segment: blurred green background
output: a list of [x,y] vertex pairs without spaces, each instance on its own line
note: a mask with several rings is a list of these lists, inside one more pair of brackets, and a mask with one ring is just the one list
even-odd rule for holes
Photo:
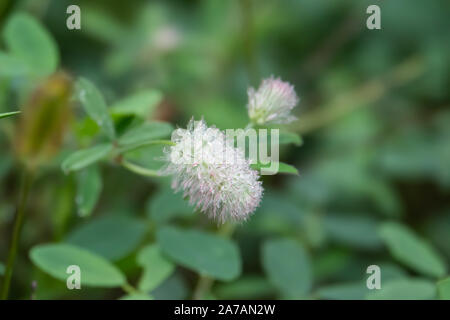
[[[119,134],[137,119],[166,121],[183,128],[193,115],[223,129],[244,127],[248,121],[246,111],[247,87],[257,87],[262,79],[273,74],[294,85],[301,100],[294,113],[299,119],[288,127],[302,136],[303,144],[282,146],[280,159],[297,167],[300,176],[277,175],[263,178],[265,190],[263,203],[254,215],[220,242],[222,229],[199,213],[194,213],[180,197],[171,192],[166,179],[147,179],[133,174],[108,161],[76,173],[63,174],[61,160],[74,151],[105,140],[97,126],[74,100],[71,120],[65,124],[63,144],[56,146],[56,155],[43,164],[32,188],[12,284],[11,299],[116,299],[122,296],[161,299],[189,299],[195,297],[218,299],[407,299],[450,298],[450,281],[446,279],[450,258],[450,2],[443,0],[363,0],[269,0],[77,1],[81,9],[81,30],[66,29],[66,8],[75,1],[58,0],[0,1],[1,53],[9,52],[6,26],[10,18],[25,12],[35,18],[54,40],[58,54],[52,58],[52,50],[36,53],[31,73],[0,54],[0,112],[19,110],[48,75],[54,62],[74,79],[82,76],[94,82],[104,96]],[[29,256],[30,249],[41,243],[70,243],[99,255],[116,266],[138,292],[122,287],[69,289]],[[21,169],[19,163],[20,117],[0,119],[0,276],[4,268],[17,200]],[[129,155],[135,162],[156,168],[162,165],[154,156],[162,151],[149,148]],[[381,30],[366,29],[366,8],[373,3],[381,6]],[[366,289],[367,266],[378,265],[381,269],[381,290]],[[123,99],[145,91],[145,102],[128,111],[130,100]],[[219,242],[207,249],[195,232],[206,232]],[[189,257],[189,250],[177,257],[177,251],[185,241],[199,246]],[[239,246],[239,256],[216,253],[229,247]],[[93,203],[83,205],[82,197],[94,196]],[[30,38],[30,51],[39,45]],[[151,284],[141,284],[146,273]]]

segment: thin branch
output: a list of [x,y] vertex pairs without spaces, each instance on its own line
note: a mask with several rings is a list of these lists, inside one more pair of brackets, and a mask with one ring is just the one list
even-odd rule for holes
[[29,193],[32,183],[34,174],[27,169],[23,169],[25,170],[21,186],[19,203],[17,213],[15,220],[12,238],[5,272],[3,285],[0,299],[4,300],[8,299],[10,285],[13,272],[14,264],[18,249],[20,237],[24,220],[25,212]]
[[419,77],[424,72],[424,63],[419,57],[415,56],[408,59],[386,74],[368,82],[348,92],[338,96],[317,111],[313,111],[300,117],[299,121],[294,124],[292,129],[302,134],[308,133],[332,123],[343,116],[358,108],[372,104],[384,96],[393,87],[405,84]]
[[132,163],[126,160],[122,160],[121,163],[122,166],[131,171],[137,174],[142,176],[153,177],[158,177],[162,176],[158,173],[158,171],[142,167],[138,165]]

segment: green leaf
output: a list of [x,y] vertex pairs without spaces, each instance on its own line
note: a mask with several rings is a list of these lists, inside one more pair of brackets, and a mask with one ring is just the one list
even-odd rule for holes
[[303,141],[300,135],[297,134],[292,132],[281,132],[280,130],[279,137],[279,143],[280,145],[287,144],[293,144],[297,146],[301,146],[303,143]]
[[76,89],[78,97],[86,112],[97,124],[105,133],[111,140],[115,140],[115,130],[113,122],[110,116],[103,96],[100,91],[96,88],[94,84],[88,80],[84,78],[80,78],[76,84]]
[[0,275],[4,275],[5,269],[5,265],[4,267],[3,263],[0,263]]
[[331,300],[363,300],[370,291],[367,287],[365,283],[360,281],[361,282],[348,283],[344,283],[334,284],[322,287],[317,290],[316,296],[322,299]]
[[382,281],[392,280],[402,278],[407,278],[408,276],[408,272],[403,269],[399,266],[393,263],[389,262],[383,262],[381,263],[377,263],[375,264],[379,266],[382,273]]
[[16,112],[0,113],[0,119],[3,118],[9,117],[12,116],[19,114],[20,114],[20,111],[14,111]]
[[0,75],[8,77],[9,76],[19,76],[25,74],[29,71],[29,69],[25,63],[19,59],[9,54],[2,52],[0,52]]
[[279,240],[270,240],[265,242],[262,248],[262,264],[267,275],[272,284],[277,287],[280,291],[289,296],[295,298],[302,298],[308,294],[312,285],[312,273],[309,256],[303,247],[296,241],[288,239],[281,239]]
[[153,112],[156,107],[162,100],[162,95],[159,91],[155,90],[147,90],[145,91],[139,92],[132,95],[121,100],[113,105],[110,110],[113,115],[118,116],[135,116],[143,118],[148,117]]
[[208,233],[192,230],[184,230],[173,227],[163,227],[157,233],[157,240],[163,253],[178,263],[199,273],[217,279],[226,281],[237,278],[241,272],[241,261],[239,251],[235,243],[230,240]]
[[409,229],[401,224],[389,222],[382,225],[379,230],[380,236],[387,246],[394,257],[417,272],[434,277],[440,277],[446,274],[446,267],[443,261],[435,250],[426,242],[417,236]]
[[[278,141],[274,141],[274,143],[273,144],[278,146],[283,145],[292,144],[296,146],[300,146],[304,143],[300,135],[294,132],[282,131],[278,130]],[[269,150],[272,143],[272,129],[270,128],[263,128],[268,130],[266,139],[261,140],[262,137],[258,137],[259,148],[269,148]]]
[[450,232],[449,234],[450,226],[450,209],[446,209],[448,210],[443,210],[442,214],[431,216],[425,228],[427,237],[432,243],[436,245],[437,249],[445,255],[447,259],[450,259]]
[[121,300],[154,300],[152,296],[145,294],[136,293],[134,294],[129,294],[124,296],[119,299]]
[[139,244],[145,235],[146,227],[144,223],[134,218],[119,216],[106,216],[89,222],[76,229],[68,235],[66,242],[89,250],[106,258],[114,261],[124,257],[134,250]]
[[101,6],[88,6],[86,10],[83,11],[83,32],[94,38],[103,42],[117,43],[121,41],[126,37],[129,37],[130,31],[120,24],[120,22],[110,14],[104,10],[101,9]]
[[119,140],[119,144],[122,148],[126,149],[133,148],[146,144],[154,140],[163,138],[169,136],[173,130],[173,126],[171,124],[164,122],[148,122],[150,123],[145,123],[140,126],[134,128],[125,133]]
[[371,300],[425,300],[434,299],[436,295],[436,287],[434,283],[430,281],[421,279],[411,279],[398,279],[390,281],[385,284],[382,283],[382,287],[378,290],[374,290],[366,295],[366,299]]
[[191,290],[186,282],[184,275],[179,272],[175,272],[165,281],[157,288],[150,293],[157,300],[181,300],[188,299]]
[[251,163],[251,168],[258,170],[262,173],[266,174],[267,175],[272,175],[280,173],[285,173],[289,174],[298,175],[298,170],[294,167],[288,164],[281,162],[274,162],[267,164],[263,164],[259,162],[258,163],[252,164]]
[[30,257],[35,265],[45,272],[60,280],[66,281],[69,275],[65,272],[69,266],[76,265],[80,267],[81,275],[81,286],[104,287],[116,287],[124,285],[126,282],[125,276],[116,267],[100,256],[81,248],[66,244],[47,244],[45,245],[38,245],[31,249],[30,253]]
[[336,247],[338,248],[331,248],[322,252],[318,253],[315,257],[313,263],[314,275],[316,280],[319,281],[326,280],[336,274],[340,274],[341,270],[350,264],[351,259],[352,259],[349,251],[342,248]]
[[[319,288],[315,294],[319,298],[323,299],[340,300],[363,300],[370,293],[374,291],[367,288],[366,281],[358,281],[356,282],[340,283],[328,285],[323,287]],[[407,278],[407,274],[401,269],[397,266],[389,263],[380,263],[379,266],[381,271],[382,283],[382,288],[384,283],[387,283],[393,280]]]
[[77,151],[69,156],[63,161],[62,165],[62,169],[65,173],[69,173],[71,171],[76,171],[84,168],[105,158],[112,150],[112,144],[102,144],[86,149]]
[[290,174],[297,175],[299,174],[297,169],[291,165],[281,162],[280,161],[278,172],[281,173],[286,173]]
[[447,278],[438,282],[437,285],[438,294],[440,299],[443,300],[450,300],[450,277],[448,278]]
[[370,217],[340,214],[329,215],[331,214],[325,216],[324,221],[324,225],[328,235],[332,240],[347,246],[362,249],[378,249],[381,247],[382,243],[377,231],[377,222]]
[[172,262],[168,261],[166,258],[161,255],[159,247],[156,245],[150,245],[145,247],[138,253],[137,260],[138,264],[143,267],[144,271],[138,285],[139,290],[144,292],[148,292],[156,288],[172,274],[175,269],[175,267]]
[[90,166],[81,171],[77,175],[77,188],[76,203],[78,208],[78,212],[79,216],[84,217],[89,216],[92,212],[96,205],[100,195],[102,188],[102,179],[98,167],[94,166]]
[[6,45],[13,57],[22,60],[33,73],[44,76],[51,74],[56,70],[59,62],[59,55],[55,41],[47,30],[33,17],[27,14],[20,13],[12,16],[8,21],[4,29],[3,34]]
[[221,283],[216,285],[214,292],[220,299],[246,299],[265,298],[273,296],[274,291],[274,287],[268,282],[268,280],[261,276],[244,276],[234,281],[227,283]]
[[189,205],[188,201],[183,199],[181,194],[175,194],[173,190],[168,188],[164,188],[154,195],[149,201],[147,208],[147,215],[156,222],[161,223],[169,221],[177,217],[181,217],[192,216],[196,211]]

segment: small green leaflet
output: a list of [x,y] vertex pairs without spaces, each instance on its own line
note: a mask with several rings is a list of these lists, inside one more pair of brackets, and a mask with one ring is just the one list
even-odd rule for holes
[[103,145],[98,145],[91,148],[77,151],[72,154],[65,159],[62,164],[62,170],[66,173],[79,170],[99,161],[104,158],[112,151],[113,147],[111,144],[101,144]]
[[192,216],[195,212],[194,208],[190,206],[187,200],[183,199],[182,194],[178,193],[174,193],[172,189],[168,188],[163,188],[163,189],[154,194],[152,198],[150,198],[147,207],[147,213],[148,217],[158,223],[164,223],[179,217],[187,217]]
[[35,246],[30,252],[30,257],[34,264],[42,270],[59,280],[66,281],[68,276],[67,272],[67,268],[72,265],[79,266],[82,273],[81,284],[86,286],[99,287],[118,287],[126,284],[126,278],[119,269],[102,257],[87,250],[75,246],[59,243],[61,244],[48,244]]
[[214,293],[218,298],[223,299],[246,299],[265,298],[273,296],[275,292],[275,289],[264,276],[256,276],[252,275],[246,276],[245,275],[234,281],[230,282],[226,282],[215,285],[214,289]]
[[3,37],[12,59],[16,59],[22,61],[26,66],[26,70],[30,70],[33,74],[41,76],[47,76],[55,71],[59,63],[59,54],[56,43],[48,31],[33,16],[23,13],[19,13],[13,15],[7,22],[3,30]]
[[434,283],[428,280],[422,279],[407,278],[405,279],[397,279],[389,281],[383,284],[380,290],[374,290],[366,295],[366,299],[371,300],[425,300],[434,299],[436,296],[436,287]]
[[10,54],[3,52],[0,51],[0,75],[5,77],[20,76],[28,73],[29,72],[29,68],[26,64],[26,63]]
[[88,80],[84,78],[80,78],[76,83],[76,89],[77,95],[80,101],[86,112],[97,124],[111,140],[115,140],[115,130],[113,122],[108,111],[108,109],[103,96],[93,83]]
[[128,116],[132,115],[137,116],[143,118],[150,116],[156,107],[162,100],[162,95],[159,91],[155,90],[145,90],[147,91],[142,91],[129,96],[117,102],[111,106],[111,113],[115,116]]
[[78,213],[80,217],[85,217],[91,214],[96,205],[102,189],[102,178],[100,174],[99,168],[96,166],[90,166],[81,171],[78,172],[77,177],[77,189],[76,202],[78,209]]
[[447,278],[438,282],[437,285],[439,298],[442,300],[450,300],[450,277],[448,278]]
[[381,225],[379,232],[381,238],[385,243],[394,257],[406,265],[418,272],[431,277],[442,277],[446,272],[446,267],[444,262],[436,251],[426,242],[405,226],[398,223],[390,222]]
[[298,175],[298,170],[294,167],[288,164],[281,162],[272,162],[268,164],[263,164],[259,162],[258,163],[252,164],[251,163],[251,168],[257,170],[258,170],[264,175],[273,175],[279,173],[284,173],[289,174]]
[[333,244],[335,242],[350,247],[368,250],[374,250],[382,248],[382,243],[377,231],[377,221],[369,216],[352,214],[352,215],[341,213],[329,213],[323,217],[323,224],[328,236]]
[[146,225],[141,220],[126,216],[119,216],[115,215],[111,216],[106,215],[95,219],[89,220],[84,224],[73,230],[66,238],[66,242],[79,247],[84,248],[109,260],[114,261],[118,260],[127,256],[139,245],[146,233]]
[[301,146],[303,143],[303,141],[300,135],[297,134],[292,132],[280,132],[279,137],[279,143],[280,145],[287,144],[293,144],[296,146]]
[[262,250],[262,264],[267,275],[272,284],[289,297],[296,298],[301,298],[306,296],[309,292],[312,286],[312,281],[313,277],[310,259],[306,251],[300,243],[289,239],[280,239],[278,240],[270,240],[264,243]]
[[363,300],[370,291],[367,287],[366,283],[362,281],[357,282],[341,283],[327,285],[320,288],[316,291],[315,296],[321,299],[332,300]]
[[154,122],[145,123],[126,132],[118,141],[121,148],[121,150],[125,151],[157,142],[155,140],[163,138],[170,136],[171,132],[173,131],[173,127],[171,124],[164,122],[158,122],[154,121]]
[[201,274],[217,279],[227,281],[237,278],[241,272],[241,259],[237,245],[232,241],[213,234],[194,230],[185,230],[173,227],[162,227],[157,233],[157,241],[163,253],[172,260],[181,265],[194,270]]
[[148,245],[139,252],[137,256],[137,261],[139,265],[144,269],[143,273],[138,285],[139,290],[143,292],[149,292],[156,288],[172,274],[175,269],[175,265],[170,261],[165,258],[161,253],[159,247],[156,245]]

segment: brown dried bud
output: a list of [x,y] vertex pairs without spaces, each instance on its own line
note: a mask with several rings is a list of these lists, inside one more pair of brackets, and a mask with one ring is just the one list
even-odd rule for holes
[[72,113],[71,103],[72,87],[72,81],[64,72],[59,72],[52,75],[33,92],[24,106],[22,110],[21,119],[17,129],[15,146],[20,159],[31,169],[48,160],[60,149],[63,140],[64,134],[67,130]]

